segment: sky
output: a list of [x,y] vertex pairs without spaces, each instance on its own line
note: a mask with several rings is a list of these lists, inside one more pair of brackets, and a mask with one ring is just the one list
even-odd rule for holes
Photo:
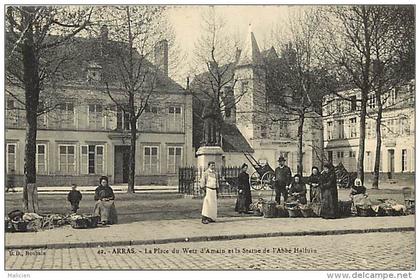
[[[255,36],[261,51],[272,46],[269,41],[270,33],[287,22],[290,6],[266,6],[245,6],[233,5],[229,6],[225,6],[215,6],[215,11],[218,16],[222,16],[225,20],[228,31],[239,38],[241,43],[246,38],[246,34],[249,30],[249,26],[251,23],[251,28]],[[191,75],[189,65],[192,61],[194,49],[194,45],[199,38],[202,14],[206,9],[210,9],[210,6],[191,6],[186,5],[182,6],[173,6],[168,8],[168,19],[174,30],[178,46],[182,49],[186,56],[185,63],[182,70],[178,69],[170,73],[172,77],[183,85],[187,75]]]

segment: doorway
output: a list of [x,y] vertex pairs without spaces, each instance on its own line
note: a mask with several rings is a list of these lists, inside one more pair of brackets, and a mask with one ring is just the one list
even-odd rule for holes
[[115,146],[114,155],[114,174],[115,178],[114,183],[128,183],[129,171],[129,163],[130,147],[125,145],[123,146]]

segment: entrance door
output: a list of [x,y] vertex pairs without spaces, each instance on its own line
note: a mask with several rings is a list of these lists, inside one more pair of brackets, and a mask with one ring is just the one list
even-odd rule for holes
[[114,182],[117,183],[126,183],[128,182],[129,170],[129,155],[130,147],[128,146],[115,146],[114,165],[114,174],[115,178]]
[[393,149],[389,149],[388,152],[388,178],[391,179],[393,174],[395,170],[395,158],[394,151]]

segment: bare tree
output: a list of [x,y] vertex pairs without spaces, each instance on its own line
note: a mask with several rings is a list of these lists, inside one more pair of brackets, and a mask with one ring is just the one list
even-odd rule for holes
[[[331,85],[328,81],[328,73],[323,69],[317,59],[318,54],[316,53],[317,35],[320,27],[318,14],[316,9],[303,9],[291,15],[288,27],[288,38],[289,42],[283,45],[280,58],[272,61],[268,61],[266,65],[267,69],[267,87],[268,98],[274,106],[267,106],[269,108],[269,116],[277,116],[271,117],[271,121],[287,121],[297,123],[297,147],[298,153],[297,172],[302,175],[303,169],[303,152],[304,124],[306,119],[320,118],[322,114],[322,98],[325,92]],[[282,39],[277,37],[277,42]]]
[[160,77],[169,75],[167,66],[152,65],[151,60],[156,43],[164,38],[164,28],[161,20],[163,16],[164,7],[160,6],[114,6],[103,8],[101,23],[107,25],[102,27],[102,32],[106,34],[110,39],[107,46],[107,54],[103,58],[102,64],[118,62],[114,72],[108,73],[105,77],[106,92],[119,111],[128,123],[130,143],[128,189],[128,193],[134,193],[135,177],[135,167],[136,143],[139,133],[138,122],[149,103],[152,97],[156,92],[157,85]]
[[[39,106],[41,99],[53,99],[54,97],[49,90],[57,80],[56,74],[65,60],[69,59],[61,47],[69,43],[71,39],[89,26],[92,10],[78,7],[70,7],[18,6],[8,6],[6,13],[6,79],[9,87],[6,91],[25,109],[26,120],[25,159],[24,167],[25,181],[23,196],[24,209],[28,212],[28,186],[32,191],[36,186],[36,157],[37,120],[40,115],[59,106],[55,101],[46,106]],[[24,90],[24,96],[18,94],[16,88]],[[33,211],[37,211],[37,205],[31,205]]]
[[223,18],[217,14],[213,7],[209,7],[202,15],[202,23],[203,21],[201,36],[196,43],[195,48],[194,71],[202,74],[195,75],[191,84],[191,88],[196,106],[195,116],[200,119],[202,110],[208,103],[216,104],[217,115],[219,120],[217,124],[220,128],[223,114],[231,110],[240,99],[240,96],[234,96],[233,90],[237,81],[235,74],[236,60],[238,52],[237,50],[238,42],[230,38]]
[[352,6],[342,6],[327,8],[324,19],[324,31],[323,46],[324,54],[328,64],[330,65],[342,84],[347,83],[361,90],[361,98],[356,101],[360,103],[359,150],[357,164],[357,176],[364,182],[364,162],[367,107],[368,95],[372,88],[374,77],[373,72],[373,35],[378,18],[372,6],[356,5]]
[[373,51],[373,68],[374,78],[373,89],[375,93],[375,98],[377,110],[376,117],[376,148],[374,169],[373,188],[379,188],[379,175],[380,167],[382,138],[381,131],[383,110],[384,106],[391,97],[391,91],[395,91],[400,86],[407,82],[410,78],[414,77],[414,61],[413,57],[414,51],[414,25],[414,7],[373,6],[372,8],[377,17],[374,31],[372,35],[373,39],[372,45]]

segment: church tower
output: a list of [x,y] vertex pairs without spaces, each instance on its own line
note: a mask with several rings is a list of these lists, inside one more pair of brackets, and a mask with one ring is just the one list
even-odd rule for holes
[[261,138],[265,125],[264,112],[266,108],[266,75],[264,67],[264,62],[256,40],[250,25],[245,42],[238,58],[235,70],[235,77],[237,81],[234,88],[234,96],[237,101],[236,108],[236,125],[252,147],[255,139]]

